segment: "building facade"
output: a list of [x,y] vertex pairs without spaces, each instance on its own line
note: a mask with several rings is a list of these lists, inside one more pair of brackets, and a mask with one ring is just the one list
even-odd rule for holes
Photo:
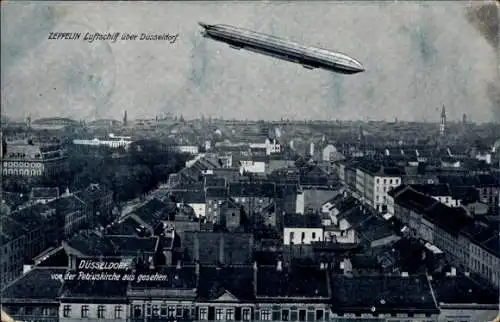
[[54,176],[62,172],[67,170],[67,159],[66,152],[61,144],[47,144],[33,143],[30,139],[26,142],[19,142],[7,143],[2,158],[2,172],[4,176],[40,177],[45,176]]

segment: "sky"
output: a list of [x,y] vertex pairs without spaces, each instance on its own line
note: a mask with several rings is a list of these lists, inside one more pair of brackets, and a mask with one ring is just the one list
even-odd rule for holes
[[[498,35],[498,7],[483,1],[471,8],[468,1],[447,1],[419,3],[365,2],[292,1],[212,2],[149,2],[91,3],[23,2],[10,1],[2,4],[1,37],[1,97],[2,113],[12,118],[68,117],[78,120],[82,119],[111,118],[121,120],[125,110],[130,118],[152,118],[170,113],[189,118],[204,116],[244,119],[277,120],[281,119],[400,120],[437,122],[444,104],[449,120],[461,120],[463,113],[474,122],[500,121],[500,81]],[[363,74],[345,75],[317,69],[309,70],[300,65],[237,49],[201,36],[198,21],[214,24],[228,24],[274,35],[305,44],[342,52],[361,62],[367,70]],[[48,40],[49,32],[80,32],[161,33],[180,34],[174,44],[165,41],[96,41]]]

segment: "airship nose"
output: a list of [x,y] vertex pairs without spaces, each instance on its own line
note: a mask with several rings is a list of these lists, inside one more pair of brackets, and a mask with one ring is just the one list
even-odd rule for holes
[[365,70],[365,69],[363,65],[359,62],[353,59],[352,60],[352,64],[354,68],[355,68],[360,72],[366,71]]
[[198,22],[198,23],[201,27],[206,28],[208,27],[208,24],[202,22]]

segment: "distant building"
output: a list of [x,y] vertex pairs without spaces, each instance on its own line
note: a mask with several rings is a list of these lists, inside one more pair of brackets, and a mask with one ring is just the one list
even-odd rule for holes
[[344,159],[343,155],[339,152],[338,152],[336,147],[332,144],[328,144],[323,148],[322,153],[322,161],[334,162],[337,161],[342,160]]
[[241,182],[239,183],[230,183],[228,187],[228,196],[232,198],[234,201],[243,206],[245,213],[251,215],[259,212],[273,200],[279,196],[274,183]]
[[324,230],[319,216],[312,214],[307,214],[303,215],[299,214],[288,214],[284,216],[283,241],[283,245],[308,245],[314,242],[324,241]]
[[205,195],[203,191],[191,190],[180,190],[171,192],[171,196],[175,201],[177,207],[181,207],[181,205],[186,205],[190,206],[193,210],[196,217],[201,218],[205,218],[207,214],[206,213],[207,208]]
[[46,203],[53,200],[57,199],[59,196],[59,189],[56,187],[33,187],[30,195],[30,199],[34,202]]
[[77,126],[79,123],[76,121],[68,118],[56,117],[51,118],[43,118],[35,120],[30,123],[30,128],[36,130],[46,130],[57,131],[65,129],[65,128]]
[[195,155],[199,153],[199,148],[198,146],[188,145],[179,145],[178,147],[177,145],[177,150],[182,153],[187,153]]
[[98,146],[104,146],[115,149],[120,147],[123,148],[128,149],[133,142],[131,137],[116,136],[114,134],[110,133],[108,138],[101,138],[87,139],[77,139],[73,140],[73,144],[77,145]]
[[454,195],[452,191],[448,185],[444,184],[422,184],[418,185],[410,185],[411,188],[424,194],[432,197],[442,203],[450,207],[460,207],[462,204],[462,200]]
[[266,163],[267,159],[264,157],[259,157],[255,156],[253,157],[249,157],[245,159],[242,159],[239,161],[240,165],[240,172],[243,173],[247,172],[252,173],[258,173],[262,174],[266,173],[267,164]]
[[411,189],[396,189],[390,193],[394,199],[394,214],[408,229],[413,236],[420,238],[436,246],[447,254],[450,261],[462,270],[477,274],[496,287],[500,287],[500,244],[498,230],[486,223],[470,217],[466,209],[460,208],[451,208],[439,202],[433,198]]
[[266,155],[270,155],[276,153],[280,153],[281,151],[281,144],[275,139],[266,138],[266,140],[262,143],[251,143],[249,144],[250,148],[262,148],[266,150]]
[[380,212],[385,212],[387,208],[387,192],[393,188],[399,186],[402,182],[402,171],[397,168],[391,168],[380,166],[367,164],[362,166],[357,167],[356,174],[356,192],[362,200],[375,209]]
[[2,167],[3,175],[31,177],[54,176],[66,170],[67,170],[67,159],[66,152],[62,145],[57,143],[35,143],[31,140],[26,141],[6,143],[3,148]]

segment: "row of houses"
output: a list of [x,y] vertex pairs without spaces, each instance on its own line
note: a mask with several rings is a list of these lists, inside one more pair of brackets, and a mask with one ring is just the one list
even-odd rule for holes
[[402,185],[389,192],[390,198],[390,212],[408,228],[408,232],[414,236],[422,239],[436,246],[447,254],[452,262],[458,267],[467,272],[474,272],[496,287],[500,287],[500,244],[498,228],[498,218],[491,216],[479,216],[472,214],[462,207],[449,207],[430,196],[422,193],[406,185]]
[[[495,316],[497,307],[494,303],[499,294],[487,293],[465,276],[454,275],[438,277],[402,274],[382,275],[352,275],[346,267],[344,273],[333,273],[328,266],[286,265],[279,261],[274,265],[262,265],[258,264],[237,266],[205,265],[182,265],[158,267],[153,274],[162,277],[155,280],[113,281],[93,280],[63,280],[57,277],[73,274],[78,276],[83,272],[61,267],[37,267],[3,289],[3,309],[12,317],[19,320],[48,321],[102,320],[107,321],[342,321],[471,321],[486,321]],[[471,299],[461,297],[459,292],[465,287],[475,299],[476,305],[465,304]]]
[[414,184],[415,188],[426,192],[449,206],[460,206],[465,203],[477,201],[497,210],[499,203],[500,183],[494,174],[484,174],[466,175],[441,172],[429,177],[425,175],[416,175],[420,178],[416,182],[407,169],[396,166],[392,163],[388,165],[376,161],[358,160],[359,161],[341,162],[337,163],[337,169],[340,179],[358,198],[381,213],[387,212],[388,202],[388,191],[402,184]]
[[45,198],[36,203],[0,216],[1,224],[0,228],[1,244],[1,254],[0,265],[2,286],[20,276],[23,272],[23,265],[31,263],[33,258],[48,248],[71,236],[81,228],[96,225],[100,218],[110,213],[113,204],[112,192],[104,187],[92,184],[88,188],[72,193],[68,192],[58,198],[44,203]]

